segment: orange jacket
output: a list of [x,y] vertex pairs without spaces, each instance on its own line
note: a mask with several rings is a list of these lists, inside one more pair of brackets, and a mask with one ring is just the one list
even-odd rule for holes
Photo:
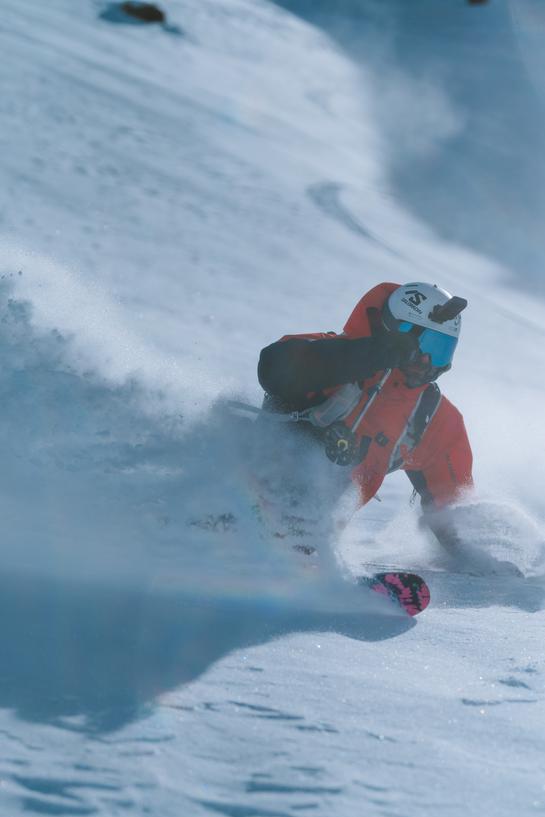
[[[378,491],[387,473],[393,470],[404,469],[422,499],[422,505],[440,507],[457,500],[462,492],[472,486],[472,454],[462,416],[449,400],[441,395],[439,403],[418,444],[412,450],[402,442],[403,435],[419,397],[427,387],[409,388],[405,385],[403,373],[394,369],[357,429],[357,436],[372,438],[366,456],[352,471],[352,479],[359,486],[362,504],[367,503]],[[371,337],[372,333],[368,308],[381,309],[389,295],[399,285],[390,283],[382,283],[370,290],[357,304],[344,327],[344,335],[349,338]],[[350,427],[368,398],[368,391],[381,380],[384,372],[380,372],[360,383],[363,389],[362,400],[344,421]],[[281,340],[295,337],[318,338],[339,337],[333,334],[318,333],[313,335],[287,336]]]

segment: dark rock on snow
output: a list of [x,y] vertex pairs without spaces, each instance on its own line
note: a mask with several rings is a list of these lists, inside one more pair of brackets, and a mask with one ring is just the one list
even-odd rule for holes
[[151,3],[130,2],[128,1],[121,4],[121,9],[127,14],[145,22],[155,22],[164,23],[166,20],[166,14],[158,7]]

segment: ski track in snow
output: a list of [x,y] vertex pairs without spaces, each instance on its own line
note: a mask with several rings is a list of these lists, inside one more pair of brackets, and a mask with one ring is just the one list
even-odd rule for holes
[[[386,169],[392,137],[378,127],[376,53],[364,60],[290,2],[174,0],[168,4],[169,29],[124,22],[111,3],[4,0],[0,94],[2,164],[0,266],[2,570],[0,574],[0,777],[0,813],[269,817],[309,813],[326,817],[540,813],[545,805],[542,777],[544,673],[541,643],[545,615],[542,396],[539,378],[545,307],[492,260],[439,238],[395,197]],[[343,479],[321,454],[273,429],[255,449],[254,429],[229,415],[224,398],[235,395],[259,402],[254,366],[259,348],[287,331],[340,330],[355,301],[377,280],[401,280],[430,276],[470,300],[455,369],[441,385],[464,413],[475,451],[478,495],[456,513],[472,542],[465,561],[448,564],[418,524],[405,475],[394,475],[338,539],[331,528],[328,486]],[[387,73],[390,97],[421,119],[423,135],[411,149],[432,151],[465,127],[438,76],[423,82]],[[415,623],[396,612],[384,599],[351,586],[341,576],[387,564],[420,570],[432,589],[432,605]],[[529,577],[468,575],[468,563],[479,554],[516,563]],[[283,492],[297,487],[297,503],[281,516],[264,500],[254,475]],[[298,543],[319,545],[319,556],[306,557],[291,548]],[[533,6],[524,0],[516,24]],[[311,473],[313,492],[300,487]]]

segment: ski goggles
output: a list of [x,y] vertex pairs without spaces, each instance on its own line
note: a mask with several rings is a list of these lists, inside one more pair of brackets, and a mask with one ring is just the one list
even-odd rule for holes
[[431,364],[435,367],[444,367],[451,364],[453,356],[458,340],[457,338],[435,330],[422,327],[409,322],[400,322],[397,328],[399,332],[407,333],[411,332],[416,337],[421,354],[430,356]]

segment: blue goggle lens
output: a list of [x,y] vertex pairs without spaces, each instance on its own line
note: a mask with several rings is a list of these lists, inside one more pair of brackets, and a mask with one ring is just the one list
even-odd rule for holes
[[[431,329],[424,329],[418,336],[418,342],[419,348],[422,354],[429,354],[433,367],[443,367],[449,365],[452,361],[453,356],[458,340],[457,338]],[[407,322],[401,322],[398,327],[398,331],[406,333],[410,332],[413,328],[414,324]]]
[[420,351],[424,354],[429,354],[431,359],[432,365],[438,367],[443,367],[451,363],[458,340],[457,338],[429,329],[425,329],[418,339]]

